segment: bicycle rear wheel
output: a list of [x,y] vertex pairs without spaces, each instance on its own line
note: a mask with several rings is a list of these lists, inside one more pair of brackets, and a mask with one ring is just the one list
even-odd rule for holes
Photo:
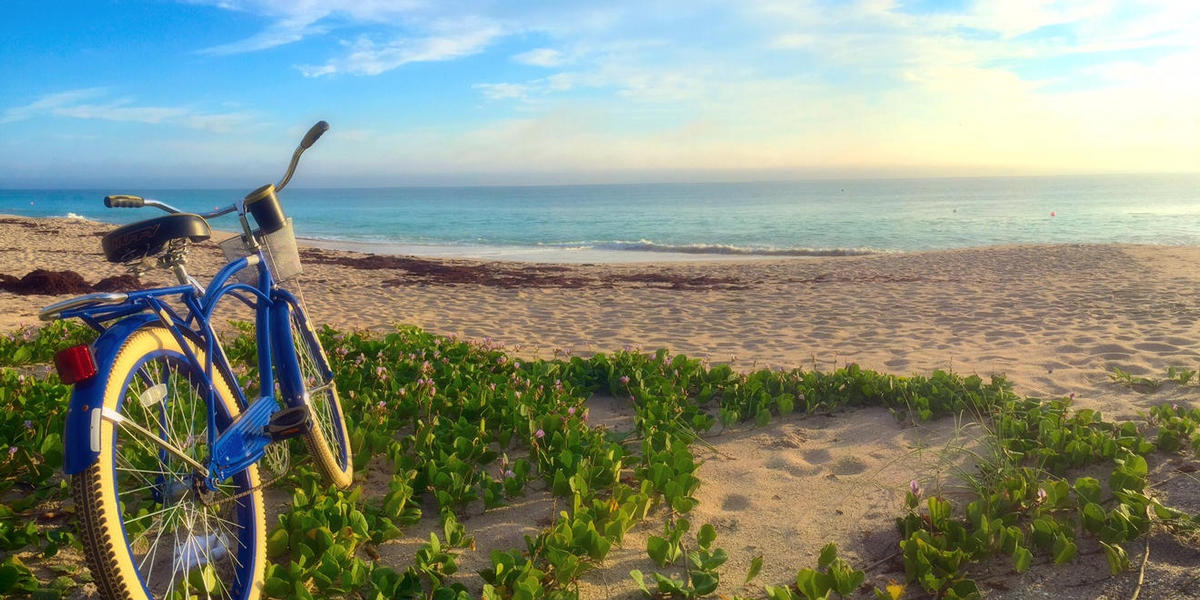
[[[188,463],[158,447],[139,427],[159,437],[203,465],[208,459],[208,387],[202,372],[188,361],[173,335],[161,326],[149,326],[136,330],[122,345],[107,376],[103,408],[121,416],[121,424],[102,419],[99,460],[73,478],[73,489],[82,531],[81,537],[90,569],[103,596],[114,599],[137,600],[198,597],[245,600],[259,599],[265,565],[265,513],[256,465],[220,484],[215,492],[207,491]],[[215,421],[217,429],[227,426],[239,413],[228,380],[214,371]],[[192,344],[191,350],[203,362],[203,352]]]
[[304,438],[318,469],[329,482],[342,489],[349,487],[353,480],[353,466],[350,447],[341,403],[327,358],[319,339],[298,309],[291,313],[291,332],[301,376],[305,387],[314,420],[314,427]]

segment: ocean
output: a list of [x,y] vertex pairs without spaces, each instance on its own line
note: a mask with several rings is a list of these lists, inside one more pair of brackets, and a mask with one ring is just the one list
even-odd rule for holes
[[[289,188],[280,195],[286,212],[293,218],[297,235],[323,246],[383,253],[556,262],[619,262],[865,254],[1030,243],[1127,243],[1200,246],[1200,175],[961,178],[682,184],[678,183],[507,187],[411,187],[352,189]],[[110,193],[133,193],[157,199],[187,211],[204,212],[242,197],[247,190],[197,189],[161,190],[0,190],[0,213],[34,216],[73,216],[120,224],[155,215],[155,209],[106,209],[102,197]],[[215,229],[236,230],[236,219],[227,216],[213,221]]]

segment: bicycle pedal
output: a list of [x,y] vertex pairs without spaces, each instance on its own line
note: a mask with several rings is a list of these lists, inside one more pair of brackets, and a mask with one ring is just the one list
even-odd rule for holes
[[297,406],[281,410],[273,414],[270,418],[269,423],[265,428],[267,435],[274,441],[280,441],[308,433],[313,429],[313,422],[307,406]]

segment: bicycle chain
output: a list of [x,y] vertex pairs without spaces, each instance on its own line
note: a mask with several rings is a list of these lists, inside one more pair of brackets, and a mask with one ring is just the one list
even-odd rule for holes
[[[242,498],[260,490],[282,479],[288,475],[291,469],[269,480],[242,492],[240,492],[229,497],[214,501],[210,500],[206,501],[202,494],[201,501],[205,506],[214,507],[218,507],[229,502]],[[306,456],[295,463],[292,467],[302,465],[310,458]]]

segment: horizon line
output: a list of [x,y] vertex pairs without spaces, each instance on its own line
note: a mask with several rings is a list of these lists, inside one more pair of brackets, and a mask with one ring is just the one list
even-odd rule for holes
[[[297,184],[288,187],[292,189],[319,190],[340,190],[351,189],[374,190],[415,188],[527,188],[564,187],[603,187],[653,185],[716,185],[790,183],[816,183],[820,182],[954,180],[1007,179],[1045,179],[1082,177],[1093,178],[1136,177],[1200,177],[1200,170],[1194,171],[1142,171],[1118,172],[1040,173],[1015,174],[874,176],[853,177],[841,176],[818,176],[802,178],[726,179],[700,180],[645,180],[602,182],[568,183],[556,182],[536,183],[405,183],[374,185],[313,185]],[[92,191],[109,187],[129,187],[122,184],[107,184],[55,186],[10,186],[0,181],[0,190],[11,191],[35,190]],[[237,185],[210,186],[192,185],[165,186],[154,184],[144,189],[159,190],[227,190],[242,189]]]

